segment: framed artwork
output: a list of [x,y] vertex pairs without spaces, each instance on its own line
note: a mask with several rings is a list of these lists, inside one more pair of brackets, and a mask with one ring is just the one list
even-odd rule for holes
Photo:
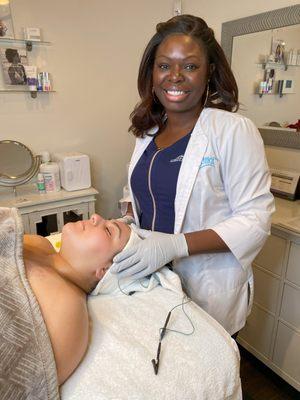
[[0,40],[3,39],[14,39],[13,23],[11,14],[10,5],[10,1],[8,0],[1,0],[0,3]]
[[27,53],[25,49],[5,48],[1,47],[0,50],[1,61],[3,69],[4,84],[9,85],[23,85],[27,84],[26,75],[24,65],[28,65]]

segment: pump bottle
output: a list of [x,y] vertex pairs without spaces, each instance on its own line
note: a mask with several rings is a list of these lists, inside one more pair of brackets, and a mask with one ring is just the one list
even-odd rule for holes
[[51,162],[50,160],[50,156],[49,152],[45,151],[46,152],[42,152],[42,163],[40,166],[40,173],[42,173],[44,178],[45,188],[47,193],[52,192],[56,192],[61,190],[60,180],[59,169],[59,165],[55,162]]

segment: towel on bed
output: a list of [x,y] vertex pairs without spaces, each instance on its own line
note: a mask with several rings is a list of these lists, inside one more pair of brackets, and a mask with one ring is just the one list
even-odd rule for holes
[[[175,306],[182,302],[183,294],[178,276],[167,268],[163,268],[150,277],[137,281],[130,279],[117,282],[116,276],[108,271],[93,293],[88,299],[88,304],[92,327],[91,342],[85,358],[61,389],[62,400],[207,400],[242,400],[239,372],[239,353],[235,342],[225,330],[212,318],[192,301],[185,305],[185,310],[191,319],[196,331],[190,336],[168,331],[163,338],[158,375],[155,375],[151,361],[156,355],[159,337],[159,328],[163,327],[168,312]],[[168,327],[179,332],[191,332],[191,325],[182,308],[178,307],[172,311]],[[126,296],[123,292],[132,294]]]
[[40,309],[26,277],[23,259],[23,229],[21,219],[16,209],[0,208],[0,400],[59,400],[59,394],[55,362],[50,341]]

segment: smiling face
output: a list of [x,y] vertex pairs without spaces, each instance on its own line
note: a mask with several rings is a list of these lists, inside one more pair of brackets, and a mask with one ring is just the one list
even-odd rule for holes
[[174,34],[164,39],[157,49],[153,70],[153,87],[156,95],[165,109],[167,114],[171,112],[185,112],[200,113],[202,106],[202,99],[206,89],[208,77],[208,64],[206,52],[203,47],[194,39],[190,36],[181,34]]
[[97,214],[93,214],[89,220],[79,221],[64,225],[62,232],[62,241],[60,254],[73,268],[86,274],[92,274],[96,275],[97,279],[101,279],[108,267],[111,265],[113,257],[124,248],[130,236],[130,228],[125,224],[121,222],[113,220],[106,220]]

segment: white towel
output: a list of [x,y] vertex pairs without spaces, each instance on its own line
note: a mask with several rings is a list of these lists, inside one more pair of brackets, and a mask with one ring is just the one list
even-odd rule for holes
[[[195,331],[190,337],[173,332],[167,332],[163,339],[162,343],[158,375],[155,375],[151,361],[156,355],[159,337],[159,330],[164,324],[168,312],[176,305],[181,303],[183,295],[163,288],[159,285],[149,292],[136,292],[131,296],[119,295],[89,296],[88,305],[92,328],[90,346],[83,361],[61,389],[62,400],[195,400],[242,400],[239,372],[239,354],[236,344],[220,325],[193,302],[187,304],[185,308],[195,327]],[[182,332],[191,332],[191,325],[179,306],[172,314],[167,328]]]
[[[149,277],[138,281],[127,278],[118,283],[117,276],[107,272],[89,298],[88,303],[92,329],[91,343],[85,358],[78,368],[61,389],[62,400],[171,400],[242,400],[239,372],[239,354],[236,344],[220,325],[192,301],[184,307],[195,327],[195,332],[190,336],[168,331],[163,338],[158,375],[155,375],[151,361],[156,355],[160,330],[163,326],[168,312],[175,306],[182,302],[183,294],[179,277],[166,267]],[[168,328],[181,332],[191,332],[192,326],[180,307],[172,311]],[[140,240],[133,231],[127,247]],[[123,293],[132,293],[131,297]]]
[[[134,292],[146,292],[152,290],[160,284],[166,288],[177,292],[182,293],[181,283],[179,277],[172,272],[166,267],[165,267],[148,277],[137,280],[133,277],[129,277],[119,280],[118,275],[116,274],[112,274],[109,269],[104,276],[99,282],[96,287],[91,293],[92,296],[99,295],[126,295],[131,294]],[[142,240],[135,231],[131,230],[130,238],[125,247],[124,250],[138,243]]]
[[[85,357],[77,369],[61,388],[61,396],[62,400],[194,400],[242,400],[239,372],[239,354],[236,344],[218,323],[193,302],[184,306],[195,327],[195,332],[190,336],[169,332],[163,337],[158,375],[155,375],[151,361],[156,355],[160,329],[164,324],[168,312],[175,306],[182,302],[183,294],[179,277],[166,267],[151,276],[137,281],[129,277],[118,283],[117,276],[108,271],[88,298],[88,305],[91,322],[91,339],[89,348]],[[172,313],[168,327],[181,332],[191,332],[191,325],[179,306]],[[127,247],[142,240],[132,231]]]

